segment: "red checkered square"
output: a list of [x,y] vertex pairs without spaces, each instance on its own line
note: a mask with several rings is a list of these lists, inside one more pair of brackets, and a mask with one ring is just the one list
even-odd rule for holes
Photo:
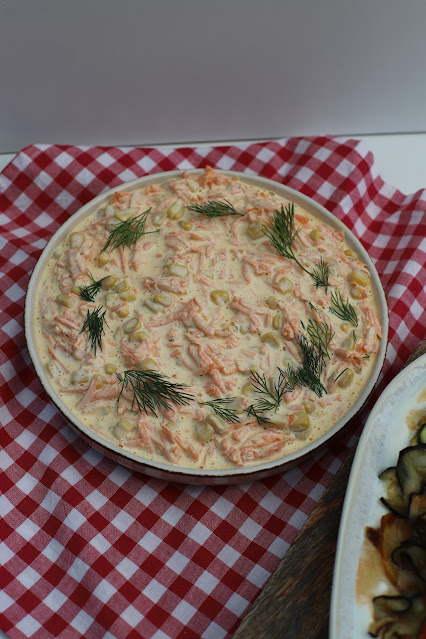
[[256,174],[281,182],[308,195],[334,213],[356,233],[375,262],[387,294],[390,312],[390,343],[381,381],[363,415],[426,332],[426,191],[406,196],[382,181],[365,146],[354,140],[318,137],[229,146],[182,148],[89,148],[42,145],[32,146],[20,152],[0,176],[0,487],[0,510],[3,520],[0,526],[0,625],[12,639],[62,637],[189,639],[229,637],[297,534],[362,430],[362,419],[357,419],[329,444],[327,450],[290,471],[249,485],[211,487],[177,486],[129,472],[87,446],[68,426],[41,388],[26,351],[23,327],[24,297],[30,273],[49,237],[68,217],[96,195],[127,180],[162,171],[210,166]]

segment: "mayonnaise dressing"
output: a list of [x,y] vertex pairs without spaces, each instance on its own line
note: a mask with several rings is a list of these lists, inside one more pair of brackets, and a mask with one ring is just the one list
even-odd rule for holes
[[[281,458],[305,446],[332,428],[357,400],[374,365],[382,336],[367,268],[346,244],[344,235],[295,204],[295,228],[300,229],[292,245],[300,262],[311,274],[321,257],[328,265],[330,286],[316,288],[312,277],[295,262],[280,255],[263,232],[262,224],[270,224],[275,211],[289,204],[278,195],[208,169],[197,178],[184,172],[181,178],[129,192],[115,192],[110,201],[80,222],[67,239],[53,250],[40,283],[36,344],[56,394],[80,421],[102,437],[142,457],[190,468],[224,469]],[[267,412],[269,423],[258,423],[248,408],[266,396],[255,392],[251,370],[264,378],[273,397],[280,370],[301,366],[300,334],[305,335],[309,320],[319,322],[333,333],[321,378],[324,389],[320,397],[306,386],[284,393],[278,409]],[[188,403],[147,414],[136,406],[129,386],[119,398],[122,387],[117,377],[130,370],[155,370],[173,383],[188,386],[184,390],[194,398]],[[156,233],[144,235],[131,246],[101,251],[115,226],[148,210],[145,231]],[[105,315],[101,345],[95,356],[86,331],[81,332],[87,313],[100,308]],[[191,204],[217,200],[230,202],[242,216],[207,217],[188,209]],[[331,294],[338,291],[356,310],[357,327],[330,312]],[[227,398],[231,401],[221,405],[233,411],[234,423],[221,419],[206,402]],[[105,277],[93,302],[82,301],[79,289]]]

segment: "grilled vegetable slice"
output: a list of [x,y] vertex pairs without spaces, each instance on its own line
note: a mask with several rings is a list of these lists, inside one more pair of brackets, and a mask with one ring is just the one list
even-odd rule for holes
[[395,565],[404,570],[414,573],[421,580],[426,583],[426,546],[423,545],[415,538],[404,541],[396,548],[391,552],[391,558]]
[[406,499],[410,494],[414,493],[418,494],[422,492],[423,486],[426,482],[426,444],[419,444],[405,448],[400,452],[396,469],[397,478],[403,495]]

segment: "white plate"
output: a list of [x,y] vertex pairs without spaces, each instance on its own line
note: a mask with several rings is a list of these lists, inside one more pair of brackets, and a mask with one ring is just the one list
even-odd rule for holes
[[340,525],[333,580],[330,621],[330,639],[365,639],[369,637],[367,629],[372,618],[369,604],[357,602],[356,591],[356,577],[366,526],[378,526],[382,515],[388,512],[379,500],[384,494],[384,485],[378,476],[385,468],[396,465],[399,451],[408,445],[412,433],[407,426],[407,417],[411,410],[426,408],[426,401],[418,402],[419,395],[426,387],[426,355],[423,355],[398,374],[396,378],[388,385],[373,408],[359,442],[354,460],[348,485]]

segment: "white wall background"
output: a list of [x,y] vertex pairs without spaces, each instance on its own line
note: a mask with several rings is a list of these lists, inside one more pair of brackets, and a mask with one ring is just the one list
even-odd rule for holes
[[92,144],[142,144],[214,140],[260,139],[303,134],[353,134],[426,131],[426,1],[420,0],[212,0],[13,0],[0,2],[0,152],[13,151],[33,142]]

